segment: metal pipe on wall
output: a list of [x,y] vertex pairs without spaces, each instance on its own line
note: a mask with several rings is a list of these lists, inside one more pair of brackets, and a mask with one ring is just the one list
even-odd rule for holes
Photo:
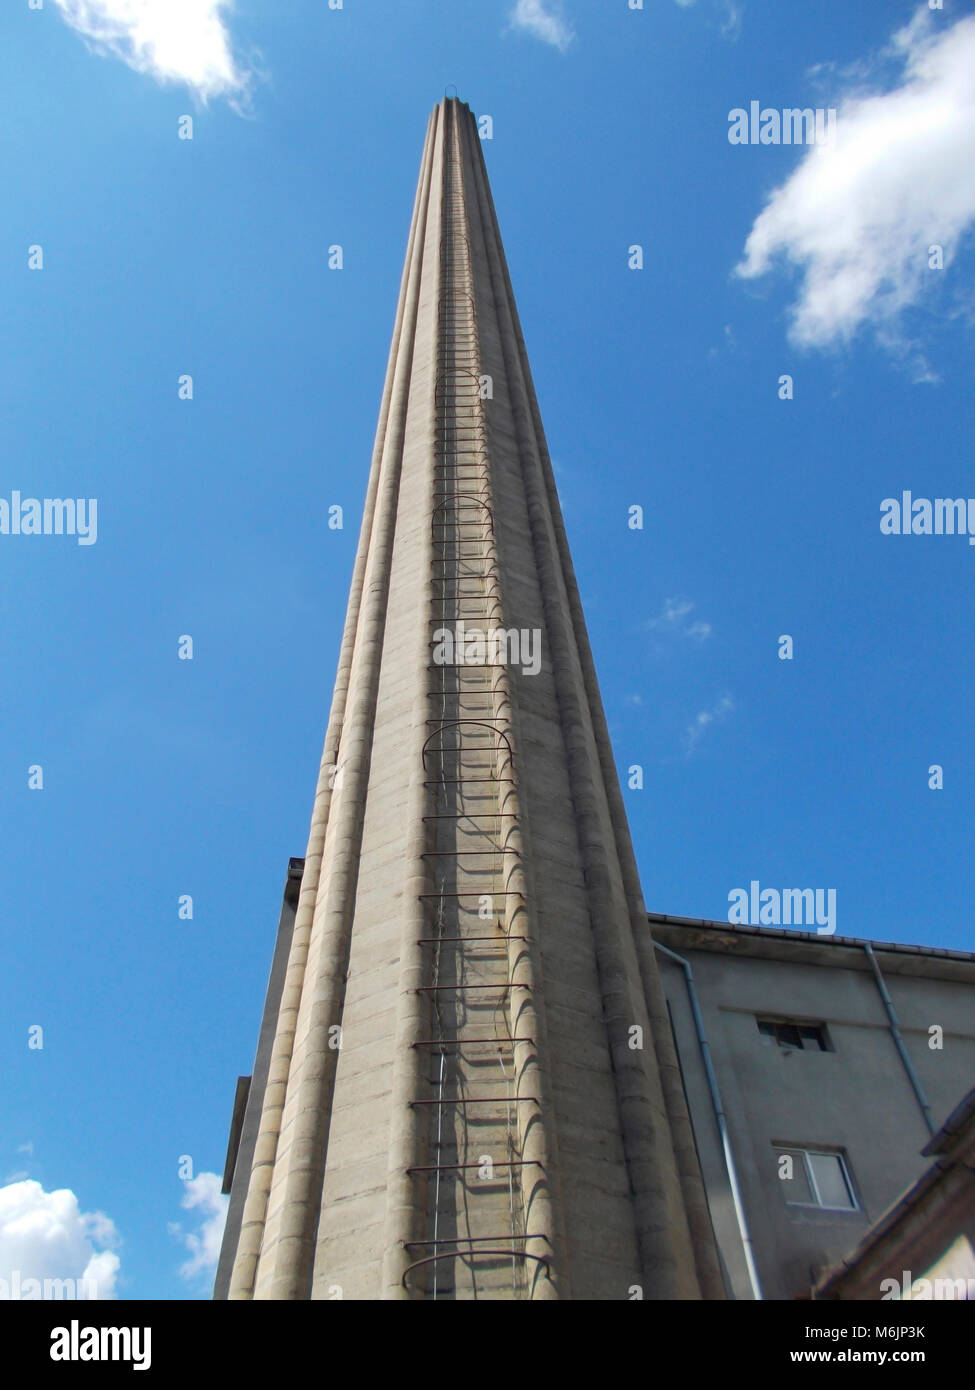
[[874,976],[888,1019],[891,1034],[930,1134],[934,1135],[936,1130],[930,1106],[906,1048],[891,998],[871,944],[866,941],[864,949],[871,966]]
[[691,967],[686,959],[655,940],[654,947],[677,963],[684,973],[688,996],[713,1108],[721,1141],[725,1167],[730,1187],[750,1285],[755,1300],[762,1300],[762,1293],[730,1139],[729,1131],[703,1020]]

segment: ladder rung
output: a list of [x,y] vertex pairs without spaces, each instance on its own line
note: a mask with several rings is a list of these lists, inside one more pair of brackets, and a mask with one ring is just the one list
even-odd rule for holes
[[514,784],[514,778],[462,778],[460,779],[432,779],[424,782],[424,786],[441,787],[439,786],[485,784],[496,785],[504,783]]
[[477,1097],[425,1100],[417,1100],[409,1102],[410,1106],[428,1105],[434,1106],[465,1105],[479,1103],[498,1105],[510,1103],[532,1103],[539,1104],[538,1099],[532,1096],[500,1096],[496,1097]]
[[[447,1171],[462,1169],[480,1168],[484,1165],[478,1163],[468,1163],[464,1164],[452,1164],[417,1166],[406,1169],[407,1172]],[[510,1161],[492,1160],[492,1167],[543,1166],[540,1160],[528,1160]]]
[[445,937],[423,938],[418,939],[418,944],[428,944],[434,942],[458,942],[491,941],[501,945],[509,941],[518,940],[526,941],[530,938],[523,936],[504,936],[500,942],[498,936],[459,936],[455,937]]
[[486,1241],[503,1240],[516,1240],[547,1239],[547,1236],[538,1233],[517,1235],[508,1232],[501,1236],[494,1235],[488,1236],[428,1239],[408,1242],[404,1243],[407,1248],[425,1246],[436,1246],[450,1244],[482,1243]]
[[513,1038],[448,1039],[418,1040],[410,1045],[414,1047],[426,1046],[447,1047],[462,1047],[480,1045],[499,1046],[517,1043],[522,1043],[534,1045],[535,1039],[517,1036]]
[[424,851],[420,857],[430,857],[493,856],[499,854],[521,854],[520,850],[498,848],[482,851],[463,849],[451,851]]
[[[430,899],[435,901],[445,898],[484,897],[483,893],[476,890],[472,890],[464,892],[426,893],[418,895],[418,900]],[[509,896],[524,897],[524,893],[514,890],[494,891],[490,897]]]
[[528,986],[512,981],[506,981],[499,984],[475,984],[441,985],[421,987],[417,987],[415,992],[464,992],[470,990],[500,990],[514,987],[528,990]]

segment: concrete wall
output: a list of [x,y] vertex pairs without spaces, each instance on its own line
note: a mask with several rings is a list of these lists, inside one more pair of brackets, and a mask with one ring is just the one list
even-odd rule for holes
[[304,865],[302,860],[292,858],[287,875],[256,1053],[239,1140],[231,1174],[230,1200],[214,1287],[214,1299],[227,1299],[235,1252],[240,1231],[247,1186],[257,1140],[281,998],[293,933],[298,894]]

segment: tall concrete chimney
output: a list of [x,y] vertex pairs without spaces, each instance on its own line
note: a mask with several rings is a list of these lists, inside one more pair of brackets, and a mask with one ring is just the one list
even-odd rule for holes
[[475,121],[467,104],[447,98],[434,109],[428,126],[328,729],[297,902],[283,915],[253,1082],[240,1092],[231,1206],[215,1297],[237,1299],[690,1299],[723,1297],[713,1238],[587,634]]

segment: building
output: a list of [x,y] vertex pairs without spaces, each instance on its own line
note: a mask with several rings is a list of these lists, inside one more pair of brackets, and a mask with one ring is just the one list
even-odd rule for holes
[[816,1299],[867,1301],[901,1299],[908,1301],[975,1300],[975,1088],[968,1093],[921,1153],[934,1160],[919,1178],[870,1230],[853,1253],[817,1284],[813,1294]]
[[453,98],[436,106],[428,126],[339,664],[306,855],[288,884],[253,1081],[238,1088],[229,1176],[232,1200],[215,1296],[236,1299],[720,1299],[723,1282],[586,630],[474,116]]
[[[922,1275],[958,1237],[973,1235],[972,1143],[972,1105],[957,1106],[975,1075],[975,954],[773,928],[740,926],[651,914],[650,921],[729,1296],[737,1299],[809,1297],[813,1286],[868,1236],[850,1271],[835,1278],[818,1297],[883,1297],[878,1279],[893,1265]],[[891,1255],[891,1233],[895,1220],[901,1236],[910,1224],[920,1243]],[[868,1238],[869,1229],[909,1187],[905,1205]],[[940,1156],[933,1173],[920,1177],[933,1154]],[[935,1222],[947,1199],[951,1210]]]

